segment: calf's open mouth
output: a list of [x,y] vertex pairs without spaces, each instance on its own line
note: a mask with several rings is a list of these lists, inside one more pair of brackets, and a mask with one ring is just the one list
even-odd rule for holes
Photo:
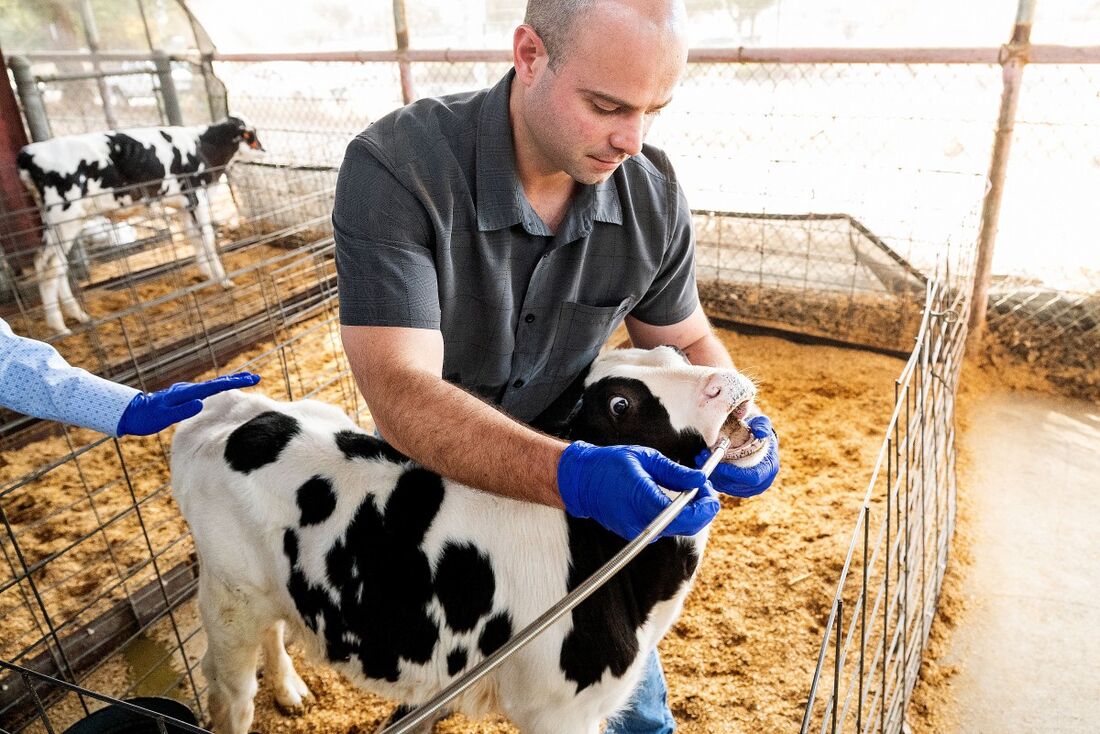
[[745,401],[734,408],[721,431],[730,438],[730,445],[725,454],[723,461],[731,461],[746,458],[763,448],[767,443],[767,438],[756,438],[747,423],[748,401]]

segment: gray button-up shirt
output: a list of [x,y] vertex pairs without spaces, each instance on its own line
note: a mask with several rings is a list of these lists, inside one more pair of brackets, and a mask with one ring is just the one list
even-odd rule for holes
[[516,169],[508,106],[512,71],[491,89],[416,102],[379,119],[349,144],[339,175],[333,214],[342,324],[348,325],[395,326],[441,330],[444,341],[444,378],[498,405],[519,420],[531,421],[545,409],[594,358],[604,341],[628,313],[650,325],[677,324],[698,306],[690,210],[666,156],[651,146],[624,162],[604,184],[580,186],[557,232],[551,232],[527,201]]

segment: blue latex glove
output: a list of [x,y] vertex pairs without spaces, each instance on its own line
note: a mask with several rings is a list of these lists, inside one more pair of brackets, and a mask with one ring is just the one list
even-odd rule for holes
[[199,383],[177,383],[165,389],[151,393],[138,393],[122,413],[117,430],[117,435],[148,435],[156,433],[173,424],[198,414],[202,408],[202,399],[224,391],[255,385],[260,381],[260,376],[249,372],[242,372]]
[[[749,426],[755,438],[771,437],[769,449],[762,461],[752,467],[744,468],[725,462],[719,463],[711,475],[710,479],[715,489],[722,493],[737,497],[751,497],[761,493],[770,487],[779,470],[778,438],[773,429],[770,420],[764,415],[750,419]],[[708,449],[696,457],[696,465],[701,466],[711,454]]]
[[669,459],[654,449],[637,446],[620,446],[598,447],[581,440],[568,445],[559,462],[557,479],[560,493],[567,512],[574,517],[591,518],[608,529],[629,540],[640,534],[671,501],[658,488],[658,484],[670,490],[682,491],[700,487],[699,493],[660,535],[695,535],[715,517],[720,505],[703,472],[685,467]]

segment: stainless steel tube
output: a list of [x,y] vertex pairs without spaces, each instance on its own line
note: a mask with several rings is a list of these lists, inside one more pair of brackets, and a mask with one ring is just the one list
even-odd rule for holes
[[[572,610],[605,583],[628,563],[665,528],[696,495],[697,489],[679,493],[641,534],[631,541],[591,576],[533,622],[515,635],[499,649],[462,675],[434,697],[399,721],[385,728],[378,734],[406,734],[433,717],[447,704],[468,689],[563,616]],[[724,455],[730,444],[729,438],[722,436],[713,448],[710,456],[701,469],[709,477]]]

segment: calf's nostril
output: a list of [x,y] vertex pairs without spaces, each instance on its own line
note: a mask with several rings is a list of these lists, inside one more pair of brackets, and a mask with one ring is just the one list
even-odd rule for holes
[[718,384],[712,384],[707,387],[705,394],[708,399],[712,399],[718,397],[722,392],[722,386]]

